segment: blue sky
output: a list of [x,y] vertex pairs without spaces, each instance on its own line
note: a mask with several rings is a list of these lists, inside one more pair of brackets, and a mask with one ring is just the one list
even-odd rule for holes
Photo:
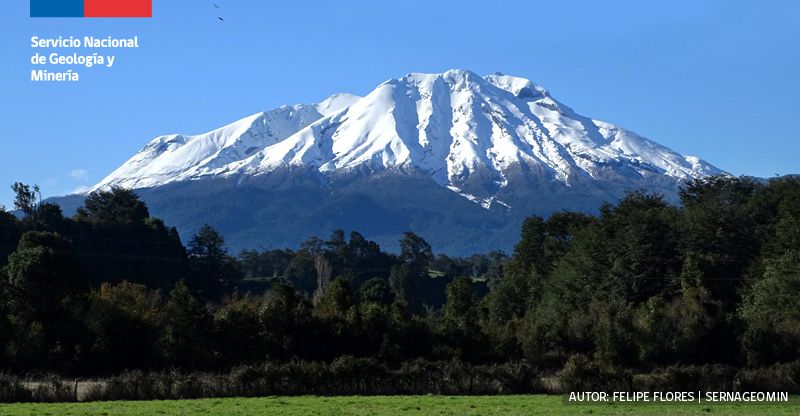
[[[465,68],[481,74],[500,72],[532,79],[579,113],[618,124],[680,152],[699,156],[734,174],[765,176],[800,172],[800,140],[796,126],[800,116],[800,2],[796,1],[530,1],[326,1],[212,0],[222,7],[215,10],[211,0],[154,0],[153,19],[29,19],[27,0],[12,0],[0,17],[0,126],[0,204],[11,205],[11,182],[40,183],[46,196],[63,194],[99,181],[157,135],[172,133],[201,133],[251,114],[286,104],[316,102],[337,91],[364,94],[385,80],[413,72],[440,72],[450,68]],[[115,68],[83,70],[79,84],[30,83],[30,36],[139,36],[142,48],[119,52]]]

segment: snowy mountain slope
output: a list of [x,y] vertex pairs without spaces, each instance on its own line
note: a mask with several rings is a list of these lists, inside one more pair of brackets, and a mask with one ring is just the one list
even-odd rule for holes
[[363,98],[345,94],[333,96],[319,104],[287,106],[254,115],[208,133],[195,136],[171,135],[157,138],[92,189],[110,187],[150,188],[183,181],[214,178],[256,178],[287,169],[306,170],[329,179],[341,174],[371,174],[384,171],[393,171],[427,175],[437,184],[487,208],[494,202],[509,207],[510,196],[526,183],[553,182],[565,188],[589,184],[614,190],[628,188],[676,189],[676,185],[693,178],[722,173],[719,169],[696,157],[684,156],[656,143],[614,125],[582,116],[551,97],[545,89],[526,79],[498,74],[482,77],[465,70],[452,70],[439,74],[411,74],[384,82]]
[[219,175],[230,175],[238,163],[268,146],[280,142],[313,122],[342,110],[360,98],[349,94],[337,94],[315,105],[305,105],[283,106],[272,111],[255,114],[208,133],[192,136],[176,134],[157,137],[136,154],[97,185],[92,190],[114,185],[129,188],[144,188],[158,186],[168,183]]

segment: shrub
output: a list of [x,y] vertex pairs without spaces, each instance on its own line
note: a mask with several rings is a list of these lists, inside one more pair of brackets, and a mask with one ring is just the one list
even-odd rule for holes
[[71,381],[62,379],[54,375],[49,375],[40,381],[30,382],[29,390],[31,395],[31,400],[35,402],[71,402],[77,400],[77,380]]
[[18,377],[6,374],[0,374],[0,402],[26,402],[32,400],[31,392],[25,388],[23,384]]
[[739,391],[784,391],[792,394],[796,394],[800,393],[800,361],[794,361],[796,362],[776,364],[767,368],[749,369],[742,370],[738,372],[735,378],[735,388]]
[[635,376],[636,384],[641,391],[663,391],[667,390],[680,391],[732,391],[734,387],[734,380],[736,373],[736,368],[722,365],[704,365],[700,366],[686,365],[673,365],[661,369],[657,369],[648,374],[642,374]]
[[561,383],[561,390],[565,392],[576,391],[631,391],[633,387],[633,377],[630,371],[624,370],[609,366],[604,366],[594,362],[587,357],[582,355],[572,355],[558,375]]

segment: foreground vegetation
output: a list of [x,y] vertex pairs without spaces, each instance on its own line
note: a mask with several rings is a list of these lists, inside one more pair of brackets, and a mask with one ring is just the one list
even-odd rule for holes
[[775,404],[696,404],[605,404],[575,405],[565,404],[561,396],[538,396],[430,396],[322,397],[318,396],[214,399],[179,401],[109,402],[71,404],[22,404],[0,405],[0,414],[11,416],[29,416],[46,414],[53,416],[88,416],[179,415],[183,416],[204,415],[332,415],[498,415],[504,416],[525,415],[570,415],[581,414],[604,415],[741,415],[797,415],[798,402]]
[[[132,190],[117,189],[92,193],[74,217],[65,217],[58,206],[38,201],[36,187],[14,184],[20,219],[0,209],[0,369],[9,375],[0,392],[5,401],[26,393],[15,388],[14,377],[38,380],[153,378],[224,379],[223,387],[188,383],[207,396],[235,395],[236,389],[265,386],[267,394],[480,394],[534,393],[542,391],[536,380],[558,377],[562,390],[631,386],[635,376],[646,375],[653,383],[672,387],[691,380],[728,389],[754,388],[797,392],[800,375],[800,178],[778,178],[762,184],[746,178],[714,177],[692,182],[682,191],[680,207],[667,203],[661,196],[634,192],[615,205],[605,205],[596,216],[570,212],[526,219],[513,254],[491,253],[462,258],[435,255],[424,238],[408,231],[402,238],[400,253],[387,253],[358,233],[338,231],[325,240],[313,237],[296,250],[247,251],[230,256],[220,234],[204,225],[184,246],[176,230],[153,217]],[[356,380],[360,386],[388,386],[388,390],[343,389],[342,380]],[[464,371],[475,371],[475,383],[457,384]],[[434,380],[439,389],[418,384],[418,380]],[[166,392],[162,398],[188,397]]]

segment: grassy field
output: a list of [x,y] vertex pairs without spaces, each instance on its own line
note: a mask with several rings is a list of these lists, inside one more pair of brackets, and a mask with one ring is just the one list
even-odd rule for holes
[[605,415],[800,415],[800,404],[795,397],[791,403],[754,405],[750,404],[680,404],[660,405],[648,404],[628,405],[612,404],[590,405],[570,405],[564,403],[561,396],[494,396],[488,397],[442,396],[347,397],[283,397],[212,399],[179,401],[109,402],[54,404],[0,404],[0,416],[89,416],[178,415],[184,416],[203,415],[398,415],[571,415],[580,414]]

